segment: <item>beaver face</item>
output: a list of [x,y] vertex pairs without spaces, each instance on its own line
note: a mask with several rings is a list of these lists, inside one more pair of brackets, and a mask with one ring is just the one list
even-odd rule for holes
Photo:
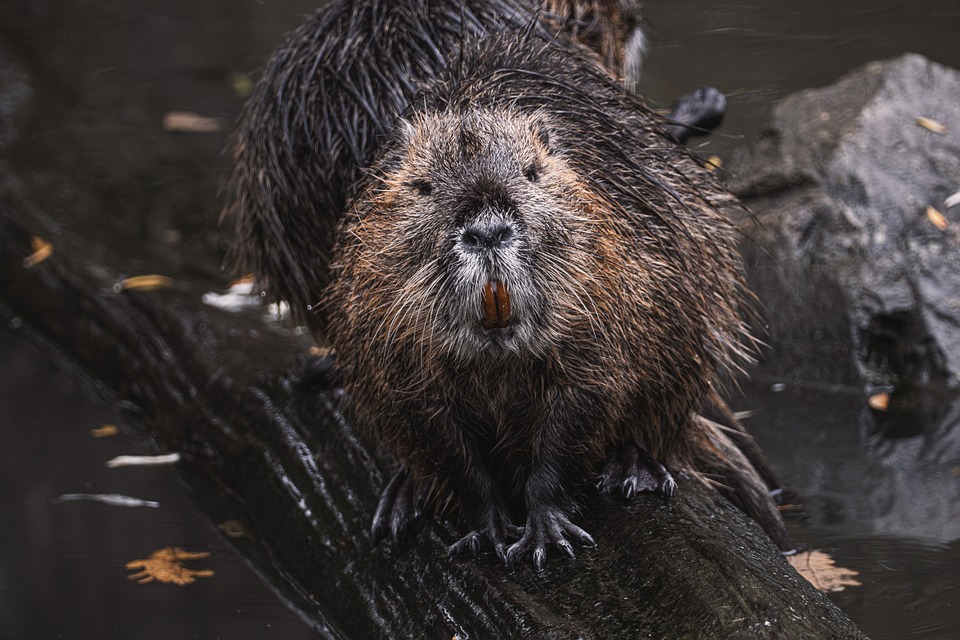
[[392,317],[383,319],[391,329],[390,338],[403,335],[428,342],[461,362],[485,354],[501,357],[510,353],[543,354],[569,331],[571,314],[583,314],[583,284],[592,270],[584,264],[592,228],[584,210],[584,188],[559,149],[545,117],[500,110],[477,110],[466,114],[427,114],[403,125],[402,147],[387,167],[374,212],[355,227],[362,247],[390,267],[382,270],[384,289],[393,293]]

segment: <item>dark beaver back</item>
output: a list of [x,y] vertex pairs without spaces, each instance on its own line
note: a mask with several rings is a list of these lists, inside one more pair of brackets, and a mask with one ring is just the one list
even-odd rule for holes
[[[568,18],[582,34],[593,34],[619,16],[634,15],[626,9],[631,0],[551,1],[541,11],[537,2],[526,0],[337,0],[292,33],[272,57],[244,109],[232,143],[233,168],[227,182],[225,216],[232,218],[236,236],[231,257],[240,267],[254,272],[271,298],[288,301],[296,319],[322,331],[323,317],[312,312],[329,277],[328,265],[335,230],[353,186],[388,132],[422,84],[432,82],[444,68],[460,64],[460,47],[463,40],[503,31],[523,31],[544,42],[549,42]],[[621,67],[623,43],[615,43],[616,53],[601,52],[597,55]],[[616,39],[589,37],[591,45],[607,47]],[[590,5],[590,12],[572,11],[571,6]]]

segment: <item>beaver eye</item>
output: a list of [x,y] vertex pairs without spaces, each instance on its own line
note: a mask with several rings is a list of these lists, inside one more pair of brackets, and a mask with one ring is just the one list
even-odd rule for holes
[[539,170],[537,166],[531,163],[526,169],[524,173],[525,178],[530,182],[536,183],[539,179]]
[[415,180],[407,184],[421,196],[430,196],[433,192],[433,185],[427,180]]

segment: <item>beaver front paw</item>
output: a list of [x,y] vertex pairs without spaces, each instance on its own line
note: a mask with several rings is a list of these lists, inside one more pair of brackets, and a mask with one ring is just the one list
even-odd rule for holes
[[507,543],[508,539],[514,540],[521,537],[524,529],[513,524],[504,510],[500,508],[491,507],[484,510],[483,514],[478,519],[480,525],[448,548],[448,556],[453,557],[469,552],[476,558],[482,549],[490,546],[505,564],[507,560]]
[[667,123],[665,127],[670,137],[676,142],[682,144],[692,137],[707,135],[722,123],[726,109],[726,98],[724,94],[714,87],[704,86],[691,93],[680,96],[673,104],[670,112],[666,117]]
[[507,550],[506,561],[512,565],[517,559],[531,553],[534,567],[539,572],[544,569],[548,549],[552,544],[571,558],[576,558],[570,539],[574,540],[583,546],[590,547],[597,545],[589,533],[572,523],[563,511],[557,508],[541,506],[531,509],[522,537]]
[[618,488],[623,497],[629,499],[637,492],[658,492],[667,497],[671,497],[676,489],[676,482],[664,466],[656,461],[644,450],[632,445],[624,445],[606,464],[601,472],[595,479],[595,486],[600,493],[611,493]]
[[409,471],[406,467],[401,466],[394,475],[382,492],[373,520],[371,530],[371,537],[375,545],[389,533],[394,541],[398,541],[403,538],[409,527],[421,515],[422,507],[422,498],[415,493]]

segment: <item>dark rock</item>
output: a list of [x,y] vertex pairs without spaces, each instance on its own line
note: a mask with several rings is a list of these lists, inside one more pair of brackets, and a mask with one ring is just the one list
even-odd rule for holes
[[[960,73],[913,54],[865,65],[829,87],[796,93],[776,106],[759,141],[730,160],[730,187],[754,211],[756,219],[743,227],[753,241],[745,243],[745,257],[751,282],[763,302],[769,327],[767,340],[778,353],[780,374],[859,384],[943,384],[954,387],[960,379],[960,207],[947,208],[944,201],[960,188]],[[948,225],[941,230],[927,214],[930,206],[945,215]],[[920,117],[943,124],[941,133],[921,125]]]

